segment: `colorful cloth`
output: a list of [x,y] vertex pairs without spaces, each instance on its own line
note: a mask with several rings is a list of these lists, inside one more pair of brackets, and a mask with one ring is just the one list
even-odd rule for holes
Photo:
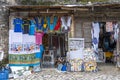
[[9,54],[9,65],[12,66],[32,66],[40,64],[40,62],[39,58],[36,58],[35,53],[31,53],[27,54]]
[[111,22],[106,22],[106,32],[112,32],[113,30],[113,23]]
[[59,18],[55,27],[54,30],[59,30],[61,26],[61,23],[60,18]]
[[42,45],[42,38],[44,34],[43,32],[36,32],[35,34],[36,40],[36,44],[40,45],[41,43]]
[[23,23],[22,19],[18,18],[16,18],[13,20],[14,28],[14,32],[22,32],[22,21]]
[[43,30],[44,18],[39,18],[38,29],[39,30]]
[[35,33],[35,24],[33,20],[29,21],[31,22],[29,31],[29,35],[34,35]]

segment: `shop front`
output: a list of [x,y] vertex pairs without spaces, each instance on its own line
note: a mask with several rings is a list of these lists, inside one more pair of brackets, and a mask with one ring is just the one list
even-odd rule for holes
[[10,6],[9,8],[10,12],[9,19],[9,65],[15,67],[25,66],[28,67],[33,67],[33,68],[37,66],[39,67],[40,65],[44,68],[45,67],[54,67],[55,61],[58,57],[66,57],[66,52],[68,51],[67,47],[68,39],[68,34],[73,23],[72,21],[73,15],[72,17],[71,11],[61,9],[61,6]]
[[[114,57],[118,57],[119,53],[119,42],[118,38],[119,38],[118,34],[120,33],[118,32],[119,26],[119,20],[120,16],[119,15],[115,16],[114,9],[115,11],[117,6],[116,6],[109,4],[105,5],[101,5],[103,6],[98,5],[90,6],[92,5],[84,6],[77,6],[79,5],[73,6],[21,6],[9,6],[10,13],[9,20],[9,62],[10,66],[26,66],[30,67],[32,66],[34,71],[34,67],[38,66],[44,67],[42,68],[49,67],[47,68],[53,67],[57,67],[58,70],[67,71],[67,69],[69,69],[68,71],[97,71],[97,62],[104,62],[110,59],[112,61],[111,57],[113,57],[113,53],[116,53]],[[106,10],[109,12],[105,13],[105,11]],[[117,61],[115,62],[118,62],[118,58]],[[108,9],[109,6],[109,11]],[[112,8],[114,7],[115,9]]]

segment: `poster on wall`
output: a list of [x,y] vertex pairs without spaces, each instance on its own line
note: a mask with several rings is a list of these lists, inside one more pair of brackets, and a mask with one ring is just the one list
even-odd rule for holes
[[84,48],[84,38],[69,38],[69,40],[68,47],[70,51],[73,50],[85,49]]

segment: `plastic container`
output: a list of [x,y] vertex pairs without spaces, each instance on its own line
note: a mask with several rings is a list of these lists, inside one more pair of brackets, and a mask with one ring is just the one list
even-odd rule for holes
[[0,72],[0,80],[8,80],[9,76],[9,70],[7,69],[2,69]]

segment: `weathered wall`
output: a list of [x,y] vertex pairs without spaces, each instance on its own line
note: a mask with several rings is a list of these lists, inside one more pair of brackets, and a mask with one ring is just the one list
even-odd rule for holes
[[83,22],[85,21],[81,22],[83,21],[79,18],[75,17],[75,36],[73,37],[78,38],[84,38],[85,40],[85,45],[86,49],[87,47],[91,47],[91,22]]
[[8,43],[9,38],[8,40],[9,37],[8,34],[9,33],[8,28],[9,30],[8,25],[8,11],[4,8],[6,7],[0,6],[0,15],[1,13],[0,18],[0,48],[3,52],[4,50],[5,55],[4,53],[4,59],[9,58],[7,57],[8,55],[8,45],[9,47]]

